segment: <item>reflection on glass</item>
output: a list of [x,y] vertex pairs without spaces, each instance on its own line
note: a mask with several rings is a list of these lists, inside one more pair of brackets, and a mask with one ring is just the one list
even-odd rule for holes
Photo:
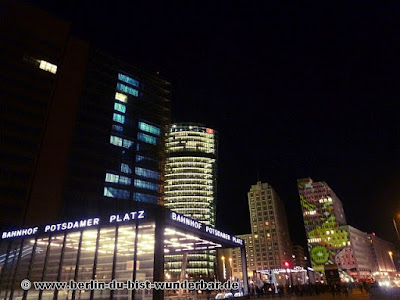
[[[79,282],[92,280],[93,273],[93,269],[95,257],[96,246],[97,234],[98,230],[84,230],[82,234],[82,242],[80,250],[79,265],[78,267],[77,280]],[[75,297],[77,299],[90,299],[90,291],[86,290],[87,291],[77,290]]]
[[[49,240],[48,236],[44,238],[38,238],[37,241],[35,250],[31,269],[30,278],[31,282],[37,281],[41,281],[42,280],[44,264],[45,260],[46,253],[49,241]],[[34,289],[30,289],[27,295],[29,300],[30,299],[37,299],[39,294],[39,291],[35,291]],[[31,243],[34,244],[34,240],[32,238]]]
[[[154,254],[155,238],[155,226],[151,223],[145,223],[139,226],[137,252],[136,280],[141,281],[149,280],[153,281]],[[135,299],[152,299],[152,290],[141,290],[135,292]]]
[[0,288],[0,294],[3,298],[4,297],[9,294],[9,289],[11,288],[13,275],[17,262],[19,254],[20,249],[21,241],[13,241],[11,245],[10,252],[8,258],[6,258],[2,272],[2,282]]
[[[109,282],[111,281],[113,262],[115,242],[115,238],[116,228],[102,228],[100,232],[99,246],[97,252],[97,262],[95,279],[100,281]],[[110,290],[101,290],[99,291],[94,291],[94,299],[109,299],[110,295]]]
[[[135,225],[128,225],[126,226],[120,226],[118,229],[117,254],[116,260],[115,271],[115,279],[119,281],[123,281],[132,280],[133,274],[134,263],[134,259]],[[124,288],[124,290],[114,291],[114,298],[119,299],[127,299],[128,295],[132,292]]]

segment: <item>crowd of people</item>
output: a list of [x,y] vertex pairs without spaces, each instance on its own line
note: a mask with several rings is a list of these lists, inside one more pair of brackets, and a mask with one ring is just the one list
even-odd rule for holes
[[369,293],[369,284],[365,282],[361,284],[357,283],[346,283],[329,285],[318,283],[314,284],[290,285],[279,285],[275,286],[274,284],[266,283],[250,284],[249,289],[249,295],[257,297],[273,296],[277,294],[280,297],[295,295],[296,296],[310,296],[317,295],[325,293],[330,293],[335,296],[340,294],[345,295],[350,295],[355,288],[360,289],[361,293]]

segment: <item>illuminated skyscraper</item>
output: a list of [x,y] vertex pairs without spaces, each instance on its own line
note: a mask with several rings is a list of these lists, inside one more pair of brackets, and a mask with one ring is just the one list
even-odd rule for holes
[[[312,267],[317,271],[324,271],[324,264],[337,264],[336,256],[342,252],[346,246],[350,246],[349,233],[347,227],[341,225],[346,225],[346,221],[342,203],[331,188],[324,182],[315,182],[310,178],[298,179],[298,188],[308,242],[308,246]],[[353,250],[349,248],[347,252]]]
[[2,122],[0,133],[1,146],[0,175],[0,229],[59,221],[63,218],[68,219],[132,209],[139,202],[158,204],[162,199],[165,156],[165,131],[170,121],[169,109],[170,83],[155,73],[145,71],[112,56],[71,35],[68,24],[31,5],[20,1],[0,1],[0,34],[3,38],[0,50],[0,95]]
[[[272,186],[267,183],[263,183],[259,181],[256,185],[252,185],[248,195],[248,199],[250,214],[252,233],[239,236],[245,240],[246,251],[246,255],[249,277],[253,275],[251,272],[257,270],[277,269],[286,268],[285,263],[290,262],[292,258],[290,238],[285,208],[283,203],[279,196]],[[235,277],[240,277],[241,257],[238,248],[232,250],[233,266],[233,273]]]
[[[217,161],[217,136],[216,131],[198,124],[188,123],[177,123],[171,125],[168,130],[166,138],[166,151],[167,155],[165,173],[166,178],[164,204],[168,208],[186,216],[200,221],[206,224],[215,226],[215,210]],[[214,269],[215,253],[210,251],[208,252],[200,252],[189,256],[186,270],[189,276],[198,277],[205,277],[212,278],[214,274]],[[166,258],[167,263],[165,268],[170,271],[173,276],[179,276],[182,265],[182,256],[178,256]]]

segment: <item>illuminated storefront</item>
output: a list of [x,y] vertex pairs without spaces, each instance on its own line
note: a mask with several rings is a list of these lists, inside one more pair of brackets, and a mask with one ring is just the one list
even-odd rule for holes
[[[165,207],[184,215],[212,226],[215,224],[215,210],[217,159],[217,134],[213,129],[202,126],[198,124],[188,123],[171,124],[167,132],[166,141],[166,151],[167,155],[165,173],[166,178],[165,183],[164,203]],[[180,256],[167,256],[166,259],[168,267],[173,278],[180,278],[182,267],[187,262],[185,269],[189,276],[196,278],[214,278],[215,251],[202,252],[190,254],[187,258]],[[186,261],[183,265],[181,261]]]
[[[57,291],[53,290],[37,291],[32,289],[25,291],[21,289],[20,284],[23,279],[28,279],[32,282],[39,281],[67,281],[72,280],[79,282],[94,280],[109,282],[115,279],[119,281],[136,280],[164,281],[168,276],[164,266],[164,255],[221,248],[240,247],[244,250],[244,242],[240,239],[220,231],[209,225],[204,224],[157,206],[148,205],[130,212],[76,221],[64,222],[37,227],[26,228],[2,233],[0,248],[0,299],[153,299],[163,299],[164,295],[163,291],[149,290],[93,290]],[[243,289],[247,294],[247,278],[243,278],[244,285]]]

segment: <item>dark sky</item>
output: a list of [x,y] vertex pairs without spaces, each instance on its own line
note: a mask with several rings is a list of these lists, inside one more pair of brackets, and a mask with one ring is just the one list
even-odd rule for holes
[[393,1],[352,1],[331,3],[304,1],[293,3],[278,1],[243,1],[235,4],[231,1],[179,1],[161,4],[148,1],[113,2],[109,1],[58,1],[30,0],[32,2],[70,22],[74,34],[115,55],[147,69],[159,72],[174,84],[172,111],[173,121],[190,121],[203,123],[219,131],[218,223],[220,228],[233,233],[245,233],[250,231],[247,201],[247,193],[251,185],[256,183],[258,170],[262,181],[271,183],[285,202],[293,241],[304,245],[305,237],[296,184],[296,178],[310,177],[317,181],[326,181],[342,200],[349,224],[391,240],[395,239],[391,218],[395,211],[400,212],[400,157],[399,114],[400,47],[399,4]]

